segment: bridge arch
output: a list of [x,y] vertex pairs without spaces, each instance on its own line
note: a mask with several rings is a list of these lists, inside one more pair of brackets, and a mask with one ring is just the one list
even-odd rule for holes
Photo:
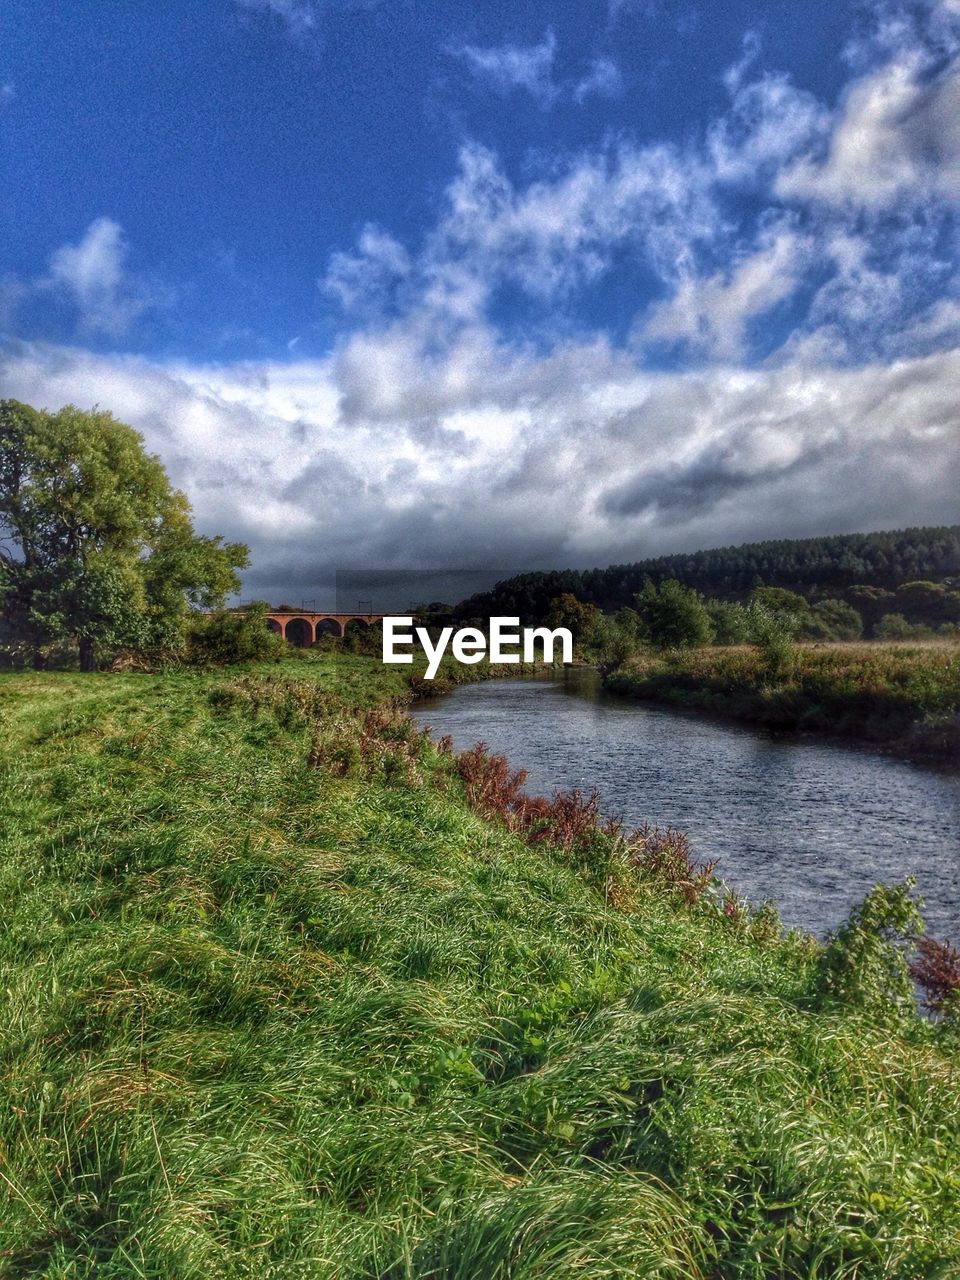
[[285,628],[285,634],[287,642],[295,647],[310,647],[314,642],[314,629],[312,624],[307,618],[299,617],[292,617],[287,620]]
[[344,633],[343,627],[338,619],[330,617],[325,617],[317,619],[315,628],[317,640],[321,635],[328,634],[332,635],[340,639]]

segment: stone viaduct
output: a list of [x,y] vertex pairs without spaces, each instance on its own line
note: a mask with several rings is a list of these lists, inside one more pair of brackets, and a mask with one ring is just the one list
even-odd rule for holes
[[349,623],[357,623],[366,627],[381,620],[385,615],[377,613],[367,614],[355,613],[303,612],[287,612],[269,611],[266,616],[267,626],[282,636],[290,643],[298,647],[313,645],[325,631],[342,638]]

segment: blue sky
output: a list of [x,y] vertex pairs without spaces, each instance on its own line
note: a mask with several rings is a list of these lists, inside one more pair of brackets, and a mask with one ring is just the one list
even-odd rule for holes
[[138,427],[192,500],[200,526],[246,539],[255,551],[247,594],[321,595],[337,567],[590,564],[719,542],[959,519],[957,201],[960,194],[960,0],[779,3],[570,0],[562,5],[333,0],[76,1],[59,7],[5,0],[0,19],[0,353],[1,391],[44,405],[101,403]]

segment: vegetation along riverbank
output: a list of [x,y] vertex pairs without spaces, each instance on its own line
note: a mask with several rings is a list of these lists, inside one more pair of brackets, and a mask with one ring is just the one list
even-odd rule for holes
[[638,653],[620,667],[605,674],[604,685],[614,693],[681,706],[699,708],[774,729],[813,731],[877,744],[906,755],[960,765],[960,645],[948,641],[938,644],[830,644],[789,646],[773,660],[762,648],[748,646],[689,648]]
[[145,674],[9,673],[1,676],[0,885],[4,898],[0,1007],[0,1274],[60,1277],[304,1277],[458,1278],[950,1276],[960,1265],[960,1054],[954,1016],[960,961],[936,944],[913,959],[935,1016],[920,1017],[902,946],[919,922],[903,889],[877,890],[826,947],[780,930],[770,909],[751,910],[691,862],[683,838],[669,831],[627,835],[599,822],[589,796],[531,801],[504,761],[429,742],[402,712],[409,690],[402,675],[361,654],[313,653],[309,657],[221,670]]

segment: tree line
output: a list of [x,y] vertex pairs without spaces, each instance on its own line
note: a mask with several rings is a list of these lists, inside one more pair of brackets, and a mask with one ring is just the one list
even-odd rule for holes
[[717,602],[745,603],[759,587],[781,588],[800,596],[812,606],[838,600],[857,611],[865,634],[872,636],[885,617],[894,617],[893,626],[936,628],[960,623],[960,526],[940,526],[794,540],[775,540],[659,557],[605,568],[527,572],[500,582],[490,591],[469,597],[451,609],[452,616],[462,619],[500,615],[520,617],[523,623],[544,622],[557,598],[568,595],[607,614],[634,607],[636,596],[650,584],[655,588],[672,581]]

